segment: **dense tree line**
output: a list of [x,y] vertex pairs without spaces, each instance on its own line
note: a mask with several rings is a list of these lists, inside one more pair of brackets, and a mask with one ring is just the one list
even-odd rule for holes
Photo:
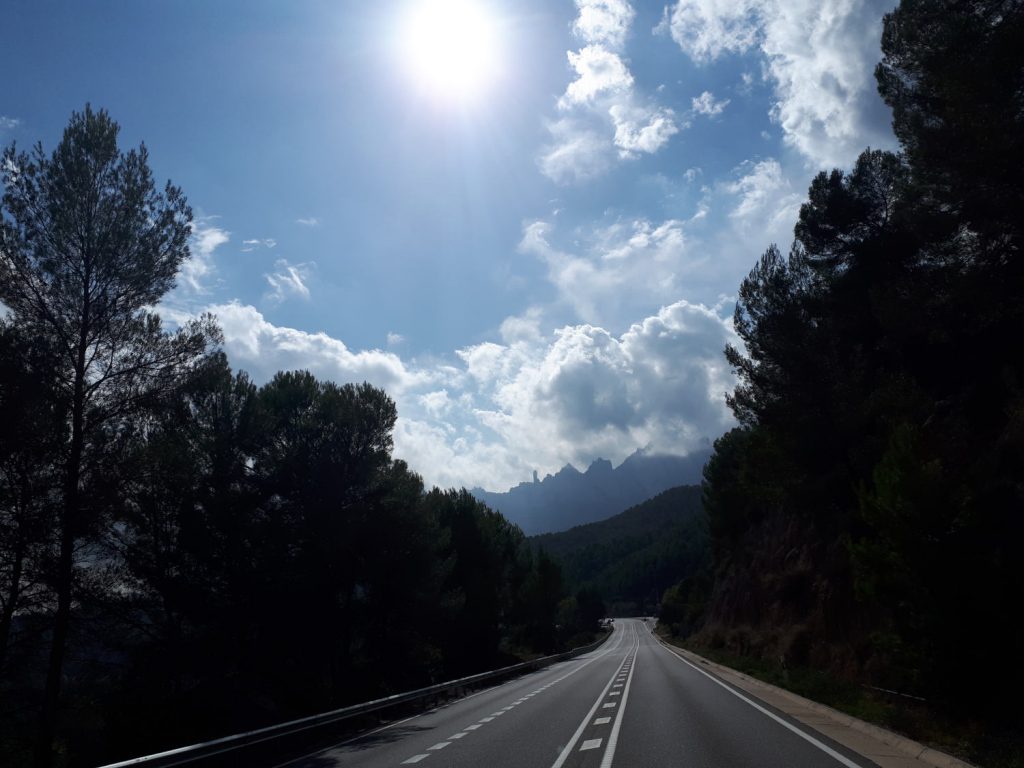
[[529,546],[520,530],[463,491],[426,490],[420,477],[392,456],[393,400],[372,385],[334,384],[302,371],[280,373],[261,387],[227,365],[214,317],[204,317],[169,332],[153,308],[170,288],[187,254],[192,214],[179,188],[154,186],[144,146],[124,153],[117,146],[118,127],[105,111],[74,113],[56,151],[4,152],[0,217],[0,299],[7,310],[0,325],[0,744],[5,764],[90,765],[186,743],[439,681],[503,663],[514,653],[550,652],[564,639],[555,628],[563,592],[559,566]]
[[[821,172],[812,182],[788,255],[771,246],[742,283],[734,321],[745,348],[725,352],[740,379],[728,402],[741,425],[720,439],[705,472],[705,500],[716,567],[714,589],[700,638],[741,652],[831,669],[850,678],[980,712],[1017,713],[1011,698],[1023,681],[1016,660],[1024,646],[1017,608],[1024,603],[1024,574],[1018,554],[1024,538],[1024,238],[1024,10],[1020,3],[989,0],[905,0],[885,19],[877,86],[892,112],[901,152],[864,151],[850,171]],[[672,610],[685,612],[689,600],[685,584],[671,596]]]

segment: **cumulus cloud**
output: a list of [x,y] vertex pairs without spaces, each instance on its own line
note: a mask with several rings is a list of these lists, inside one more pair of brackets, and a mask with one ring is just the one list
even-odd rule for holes
[[784,140],[815,166],[847,166],[865,146],[893,146],[888,114],[875,90],[872,71],[880,56],[879,44],[882,15],[893,7],[893,0],[784,0],[678,0],[667,15],[665,28],[682,49],[697,63],[707,63],[727,54],[744,53],[756,49],[763,57],[768,78],[774,88],[773,119],[782,127]]
[[387,337],[387,342],[388,346],[395,346],[401,344],[405,342],[405,337],[398,333],[392,332],[388,332]]
[[731,217],[744,220],[756,219],[760,225],[767,218],[769,227],[774,226],[776,220],[795,221],[803,197],[794,191],[777,160],[770,158],[753,164],[747,164],[744,174],[738,179],[725,185],[726,191],[738,197],[738,202],[730,213]]
[[206,309],[216,316],[224,333],[224,347],[233,365],[249,371],[257,381],[265,381],[281,370],[306,369],[323,378],[343,383],[367,381],[399,395],[412,387],[430,382],[430,378],[422,373],[410,370],[396,354],[379,350],[352,351],[343,342],[324,333],[312,333],[271,324],[254,306],[231,302],[211,306]]
[[619,55],[600,46],[590,44],[577,52],[571,51],[567,52],[568,61],[577,74],[577,79],[570,83],[559,103],[560,108],[567,109],[575,105],[589,104],[599,95],[626,91],[632,87],[634,81],[632,75]]
[[320,222],[317,218],[313,217],[301,217],[296,219],[295,223],[302,226],[311,227],[319,226]]
[[618,462],[639,446],[648,445],[659,452],[684,453],[697,448],[703,438],[718,435],[732,423],[723,398],[734,382],[722,355],[725,344],[736,342],[730,321],[707,307],[682,301],[664,307],[618,336],[591,324],[562,327],[546,343],[483,344],[460,351],[478,386],[478,402],[474,414],[479,423],[525,465],[547,472],[557,470],[566,460],[584,464],[600,455]]
[[552,244],[553,225],[545,221],[533,221],[525,225],[518,250],[537,258],[547,266],[547,278],[557,290],[561,302],[571,307],[578,318],[586,322],[618,324],[629,322],[629,318],[677,298],[684,285],[692,287],[706,265],[706,255],[690,247],[684,222],[673,218],[656,224],[645,217],[603,225],[593,223],[582,232],[576,231],[572,251]]
[[275,262],[275,271],[264,275],[270,289],[265,295],[266,300],[279,303],[289,298],[298,298],[309,301],[310,293],[307,283],[315,263],[311,262],[307,263],[291,264],[285,259],[280,259]]
[[214,273],[213,255],[217,248],[230,241],[230,232],[213,224],[217,217],[199,217],[192,222],[189,244],[190,257],[183,262],[178,275],[179,283],[187,290],[197,294],[208,293],[207,281]]
[[730,103],[730,99],[715,100],[714,95],[709,91],[704,91],[701,95],[692,99],[692,107],[694,112],[711,117],[719,115],[723,112],[726,106]]
[[[528,478],[533,469],[553,473],[568,461],[582,466],[599,456],[618,462],[643,445],[660,452],[685,453],[700,446],[704,438],[716,436],[733,423],[723,400],[733,381],[720,350],[736,339],[724,309],[682,301],[669,304],[617,334],[591,324],[567,325],[553,332],[512,330],[501,342],[484,342],[457,351],[457,362],[404,360],[394,353],[380,350],[354,350],[332,336],[273,325],[257,308],[234,301],[204,308],[216,315],[224,332],[224,348],[234,368],[246,370],[261,384],[280,370],[307,369],[320,378],[341,383],[367,381],[386,390],[397,402],[400,417],[395,431],[395,453],[432,484],[444,486],[477,485],[500,490]],[[539,310],[529,310],[520,320],[530,326],[539,316]]]
[[579,38],[588,42],[597,43],[615,48],[622,47],[636,12],[626,0],[576,0],[578,15],[572,26],[574,34]]
[[653,154],[666,144],[673,135],[679,132],[672,109],[657,107],[639,107],[626,104],[613,104],[609,110],[615,129],[614,142],[619,149],[619,156],[625,159],[635,158],[639,152]]
[[653,154],[663,147],[680,128],[672,110],[660,106],[651,97],[638,94],[635,80],[621,51],[636,12],[626,0],[577,0],[578,15],[573,25],[573,31],[583,44],[579,51],[567,51],[568,62],[576,75],[558,102],[558,110],[567,116],[548,125],[552,141],[544,147],[538,160],[540,171],[559,184],[584,181],[606,172],[616,160],[633,160],[644,154]]

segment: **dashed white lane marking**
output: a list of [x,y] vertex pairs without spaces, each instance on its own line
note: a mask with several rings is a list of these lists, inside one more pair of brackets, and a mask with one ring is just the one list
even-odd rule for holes
[[483,723],[487,723],[492,721],[495,719],[492,715],[488,717],[482,718],[477,722]]
[[[614,675],[608,682],[595,702],[569,741],[565,746],[551,768],[561,768],[572,753],[577,743],[585,730],[589,726],[594,715],[610,688],[615,678]],[[633,626],[633,643],[629,653],[634,655],[639,647],[639,637]]]
[[429,754],[418,754],[408,759],[403,761],[403,764],[410,764],[417,763],[429,757]]
[[582,751],[596,749],[600,748],[602,742],[602,738],[595,739],[585,740],[579,750]]
[[450,740],[455,740],[460,739],[468,735],[466,732],[460,732],[453,735],[447,738]]
[[612,696],[618,696],[622,693],[619,691],[612,691],[607,695]]
[[594,720],[593,725],[601,725],[609,723],[611,719],[610,717],[599,717]]
[[440,750],[450,745],[451,742],[447,741],[443,741],[436,744],[428,748],[429,751],[433,751]]
[[482,726],[479,724],[475,724],[467,726],[466,726],[465,730],[470,731],[475,730],[480,728]]
[[492,718],[501,716],[506,712],[503,710],[499,711],[498,711],[491,713],[490,717],[492,717]]
[[[631,667],[622,698],[621,704],[612,727],[601,763],[600,768],[611,768],[615,753],[620,730],[630,690],[639,648],[639,636],[637,636],[637,645],[630,663]],[[618,695],[618,691],[611,694]]]
[[604,703],[601,708],[612,708],[616,707],[616,702],[612,702],[608,703]]

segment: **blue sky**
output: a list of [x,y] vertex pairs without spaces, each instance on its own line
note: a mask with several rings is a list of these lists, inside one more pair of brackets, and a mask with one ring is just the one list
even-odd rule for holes
[[582,466],[600,455],[617,463],[638,448],[684,454],[732,426],[723,398],[733,382],[720,350],[735,339],[730,318],[738,283],[770,242],[786,247],[809,180],[821,168],[848,167],[865,146],[893,148],[889,114],[876,95],[873,76],[883,15],[894,3],[850,0],[681,0],[672,3],[617,0],[398,0],[391,2],[206,2],[51,2],[5,3],[0,143],[55,145],[72,110],[104,106],[122,126],[122,147],[146,141],[156,175],[182,186],[196,213],[192,258],[161,310],[170,322],[206,310],[219,315],[232,363],[263,382],[278,369],[305,368],[337,381],[370,381],[387,389],[400,406],[395,451],[431,483],[503,489],[571,462]]

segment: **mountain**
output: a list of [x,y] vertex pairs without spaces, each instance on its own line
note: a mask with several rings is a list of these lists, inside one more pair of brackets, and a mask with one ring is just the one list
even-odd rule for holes
[[504,493],[492,492],[475,487],[471,492],[474,496],[518,525],[528,535],[565,530],[574,526],[605,519],[672,487],[701,483],[703,467],[710,454],[710,450],[701,450],[687,456],[651,455],[639,449],[615,469],[607,459],[596,459],[584,473],[568,464],[555,474],[539,480],[535,473],[533,482],[524,482]]
[[575,527],[567,531],[533,536],[530,541],[560,562],[567,589],[571,594],[580,589],[592,589],[599,593],[614,615],[651,613],[665,589],[683,579],[702,573],[708,562],[707,536],[702,505],[702,489],[698,486],[684,486],[671,489],[606,520]]

